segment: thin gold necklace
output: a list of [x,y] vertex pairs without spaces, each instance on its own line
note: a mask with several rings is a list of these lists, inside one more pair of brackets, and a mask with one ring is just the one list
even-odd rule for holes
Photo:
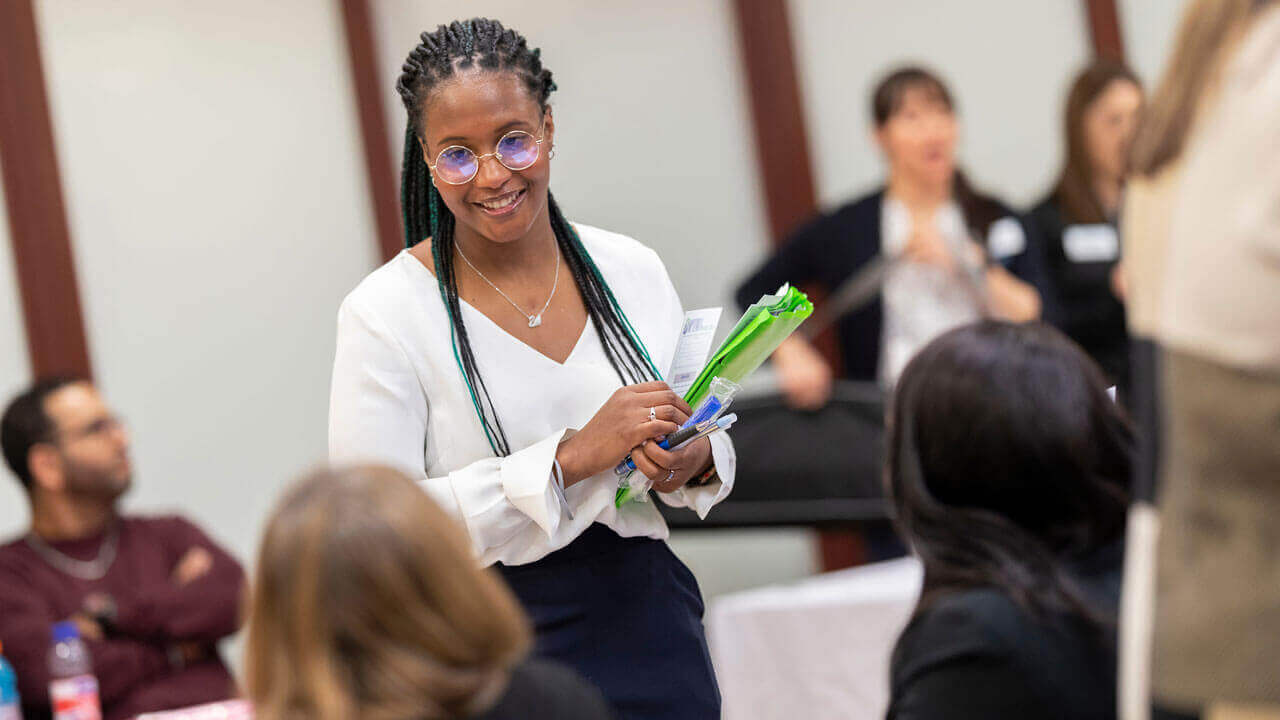
[[459,254],[469,267],[483,280],[518,311],[528,319],[528,327],[537,329],[542,323],[543,315],[548,308],[557,290],[560,264],[560,253],[557,246],[556,251],[555,271],[551,293],[541,309],[535,314],[527,313],[513,300],[495,284],[491,281],[469,260],[459,244],[455,240],[455,246]]

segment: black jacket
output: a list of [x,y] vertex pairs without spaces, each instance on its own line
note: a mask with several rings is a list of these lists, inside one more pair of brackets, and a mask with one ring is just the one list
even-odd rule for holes
[[[1116,655],[1114,631],[1098,631],[1069,616],[1037,617],[995,588],[961,590],[941,597],[926,608],[918,611],[898,640],[891,663],[891,700],[887,720],[1108,720],[1116,717]],[[1123,544],[1118,542],[1097,553],[1073,573],[1100,609],[1113,614],[1118,603],[1122,571]]]
[[[883,188],[826,214],[819,215],[798,229],[783,247],[737,289],[736,300],[742,309],[787,282],[808,289],[815,288],[831,293],[879,253],[881,245],[881,212],[884,193]],[[878,297],[862,307],[848,313],[835,324],[844,366],[836,369],[838,375],[852,380],[873,381],[877,379],[882,333],[883,307]],[[994,198],[976,197],[977,212],[966,212],[966,221],[980,237],[988,238],[988,230],[1000,219],[1017,217],[1007,206]],[[1023,251],[1003,259],[1001,263],[1015,275],[1039,288],[1043,286],[1042,261],[1028,245]]]
[[529,659],[513,668],[508,686],[495,706],[479,716],[476,720],[611,720],[614,716],[600,691],[567,667],[545,660]]
[[[1046,315],[1046,319],[1080,344],[1101,367],[1111,380],[1123,389],[1128,387],[1129,369],[1129,345],[1124,304],[1112,292],[1111,275],[1120,257],[1114,222],[1088,227],[1065,222],[1060,205],[1051,195],[1039,203],[1028,213],[1027,224],[1031,240],[1045,260],[1045,276],[1057,301],[1053,312]],[[1109,232],[1115,241],[1114,254],[1091,255],[1064,244],[1064,235],[1069,228]]]

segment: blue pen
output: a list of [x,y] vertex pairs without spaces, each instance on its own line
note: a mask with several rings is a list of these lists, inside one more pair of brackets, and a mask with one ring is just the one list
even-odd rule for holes
[[[740,388],[738,384],[716,376],[710,383],[710,391],[694,410],[690,418],[674,433],[660,442],[658,446],[666,450],[678,446],[704,429],[714,430],[713,424],[720,415],[727,410]],[[616,476],[623,477],[635,470],[635,465],[630,453],[624,460],[614,468]]]
[[[677,445],[698,431],[699,426],[706,426],[713,421],[725,407],[719,398],[709,395],[699,406],[691,417],[674,433],[660,442],[658,446],[664,449],[670,449],[672,440],[676,440]],[[615,467],[615,473],[620,476],[624,475],[636,468],[630,453],[624,460]]]
[[[689,428],[689,432],[680,431],[671,435],[670,444],[676,449],[718,431],[728,430],[737,420],[737,415],[732,413],[724,415],[716,420],[694,428]],[[615,467],[615,473],[622,477],[629,476],[636,469],[629,454],[627,460]],[[664,449],[671,449],[664,446],[669,443],[663,442]],[[629,469],[622,469],[630,464]]]
[[[708,422],[694,425],[688,422],[678,430],[665,438],[658,444],[663,450],[678,446],[701,431],[714,426],[714,422]],[[615,474],[623,475],[636,468],[630,453],[627,458],[615,467]]]

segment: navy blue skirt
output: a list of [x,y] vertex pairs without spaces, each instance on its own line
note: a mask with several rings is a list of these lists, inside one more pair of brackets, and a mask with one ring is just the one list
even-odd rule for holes
[[704,608],[698,585],[689,569],[672,553],[665,542],[646,538],[621,538],[608,527],[595,523],[569,545],[533,563],[516,566],[496,565],[532,619],[536,630],[536,655],[568,664],[603,691],[621,720],[717,720],[720,716],[720,697],[707,646],[702,619]]

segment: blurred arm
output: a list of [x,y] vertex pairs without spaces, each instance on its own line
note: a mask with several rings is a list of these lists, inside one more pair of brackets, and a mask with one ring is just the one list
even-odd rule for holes
[[[53,608],[30,591],[31,583],[0,570],[0,636],[4,644],[4,654],[14,667],[18,678],[19,692],[27,707],[48,708],[49,686],[48,654],[52,646],[51,628],[54,623],[68,619],[56,617]],[[85,639],[99,685],[100,700],[104,706],[111,705],[124,697],[138,685],[169,670],[168,654],[160,645],[128,637],[109,637],[100,641]]]
[[[162,641],[180,641],[215,642],[239,629],[242,619],[242,605],[245,588],[245,575],[239,563],[195,526],[184,519],[175,517],[156,524],[174,562],[166,582],[140,588],[132,597],[120,599],[114,628],[125,635]],[[185,583],[171,576],[179,563],[191,553],[197,550],[205,552],[209,560],[208,568]]]

